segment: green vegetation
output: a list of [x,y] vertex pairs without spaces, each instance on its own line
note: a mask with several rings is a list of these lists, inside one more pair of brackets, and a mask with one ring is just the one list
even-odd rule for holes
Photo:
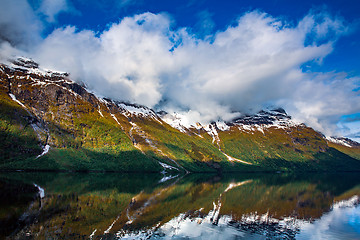
[[[51,89],[38,89],[26,82],[26,79],[14,78],[11,85],[22,85],[21,90],[23,94],[30,92],[38,92],[38,96],[43,96],[43,102],[35,101],[32,97],[28,101],[25,94],[21,100],[28,106],[33,106],[25,109],[9,97],[6,83],[2,86],[0,94],[0,138],[2,145],[0,149],[1,156],[0,161],[0,169],[44,170],[111,171],[161,171],[161,166],[152,158],[144,154],[134,147],[130,139],[113,119],[99,117],[98,112],[94,112],[94,106],[83,98],[75,95],[66,96],[66,105],[58,104],[59,99],[52,99]],[[30,123],[36,118],[31,115],[42,115],[42,119],[45,123],[47,131],[35,132]],[[41,145],[47,144],[52,145],[49,153],[39,158],[35,158],[42,152],[38,138],[39,134],[43,135]],[[36,110],[45,108],[45,112]],[[27,113],[34,110],[32,114]],[[46,87],[51,88],[52,84]],[[58,94],[59,89],[54,93]]]
[[334,148],[343,153],[355,159],[360,160],[360,146],[348,147],[343,145],[337,144],[330,142],[328,142],[328,145],[333,148]]
[[220,132],[220,137],[222,141],[222,149],[227,153],[234,157],[257,164],[260,163],[264,159],[285,159],[289,161],[305,161],[313,158],[314,153],[325,152],[328,147],[325,140],[320,135],[312,129],[304,126],[300,126],[296,127],[291,127],[286,130],[278,129],[274,127],[264,130],[264,133],[259,131],[249,132],[244,132],[234,127],[228,132]]
[[39,144],[40,143],[35,133],[32,128],[28,123],[28,118],[29,116],[25,110],[20,107],[16,102],[10,101],[10,97],[6,97],[0,96],[0,141],[1,145],[0,150],[0,164],[8,163],[8,162],[16,160],[24,160],[28,159],[32,155],[37,155],[41,153],[41,148]]
[[278,129],[274,127],[264,130],[264,133],[259,131],[249,132],[244,132],[232,127],[231,131],[225,132],[219,132],[219,136],[221,140],[221,147],[223,151],[232,156],[254,164],[263,170],[299,171],[360,171],[360,162],[343,152],[329,146],[319,133],[308,127],[300,125],[300,126],[288,128],[287,130]]
[[[27,74],[20,71],[9,73],[12,77],[0,71],[0,141],[0,169],[13,170],[17,169],[32,170],[119,171],[123,172],[130,171],[160,172],[164,168],[157,162],[162,162],[177,168],[183,172],[220,172],[239,171],[246,172],[269,171],[360,171],[359,148],[348,148],[334,144],[328,144],[320,134],[312,129],[303,125],[281,129],[273,127],[260,131],[244,132],[233,125],[229,131],[219,131],[219,141],[215,142],[204,130],[191,129],[187,134],[179,131],[159,119],[126,113],[113,102],[101,101],[80,87],[72,87],[63,83],[55,83],[51,81],[62,79],[34,75],[30,77],[43,81],[48,80],[48,84],[33,84]],[[41,146],[51,145],[49,153],[37,158],[42,152]],[[25,108],[9,97],[10,92],[27,107]],[[225,154],[239,160],[229,161]]]
[[105,152],[95,151],[84,149],[62,148],[60,149],[50,149],[49,153],[43,157],[36,159],[34,158],[21,161],[14,161],[6,164],[4,168],[11,169],[36,170],[60,170],[67,171],[65,170],[86,171],[117,171],[136,172],[134,171],[160,172],[163,168],[156,164],[154,160],[137,151],[128,151],[130,152],[123,151],[107,153],[105,148]]

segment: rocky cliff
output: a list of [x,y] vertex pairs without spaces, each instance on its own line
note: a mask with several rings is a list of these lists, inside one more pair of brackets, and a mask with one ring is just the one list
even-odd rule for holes
[[0,65],[0,142],[0,169],[50,170],[72,170],[87,171],[91,170],[122,171],[255,171],[330,170],[360,170],[360,147],[358,143],[341,138],[326,138],[321,134],[303,124],[294,122],[283,109],[265,110],[253,115],[244,115],[230,122],[219,121],[208,124],[184,124],[181,114],[160,111],[156,112],[146,107],[99,97],[87,90],[85,86],[71,80],[69,74],[43,70],[34,61],[24,58],[19,58],[9,63]]

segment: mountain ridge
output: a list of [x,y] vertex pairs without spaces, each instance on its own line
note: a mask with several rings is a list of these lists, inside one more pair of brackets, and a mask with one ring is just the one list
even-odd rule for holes
[[[252,115],[244,115],[230,122],[218,121],[207,124],[182,124],[181,115],[155,111],[147,107],[98,97],[79,84],[71,80],[68,73],[59,73],[40,69],[38,64],[30,59],[19,58],[10,64],[0,64],[1,85],[2,137],[5,144],[13,136],[18,142],[25,137],[25,149],[20,149],[20,153],[9,153],[5,146],[12,148],[11,142],[2,146],[2,159],[0,169],[30,169],[65,170],[146,171],[250,171],[337,170],[360,170],[359,155],[359,144],[345,139],[328,138],[303,124],[296,123],[281,109],[264,110]],[[351,162],[350,167],[338,162],[340,158]]]

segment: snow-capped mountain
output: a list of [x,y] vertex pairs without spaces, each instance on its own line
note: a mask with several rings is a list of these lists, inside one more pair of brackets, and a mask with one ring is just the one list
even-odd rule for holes
[[[335,168],[336,163],[321,161],[327,159],[347,158],[349,163],[344,162],[345,166],[358,163],[360,144],[344,138],[328,138],[301,123],[296,122],[281,108],[261,111],[252,115],[244,115],[231,121],[216,121],[208,123],[194,122],[180,113],[168,113],[151,109],[140,105],[116,101],[96,95],[88,90],[81,84],[72,81],[69,74],[43,69],[33,60],[21,57],[0,66],[0,73],[2,125],[4,144],[1,150],[4,161],[0,168],[24,168],[129,171],[135,170],[158,171],[231,171],[235,170],[256,171],[261,169],[272,170],[293,170],[305,167],[315,170]],[[29,160],[33,157],[37,159],[36,166]],[[82,159],[88,159],[85,164]]]
[[332,136],[330,137],[326,137],[326,139],[330,142],[337,144],[339,144],[350,148],[355,147],[359,147],[360,145],[359,143],[352,140],[348,138],[342,137],[338,137]]
[[279,109],[265,110],[260,111],[256,114],[250,115],[244,115],[240,117],[228,122],[222,121],[218,121],[206,124],[198,122],[195,123],[190,121],[183,115],[176,113],[171,114],[164,112],[159,112],[162,119],[167,123],[180,131],[185,132],[195,128],[196,129],[204,129],[211,134],[213,128],[217,129],[221,131],[228,131],[232,127],[236,127],[243,131],[263,131],[263,129],[274,127],[279,128],[283,128],[292,127],[297,125],[301,125],[303,123],[298,123],[291,120],[291,116],[287,115],[284,109],[280,108]]

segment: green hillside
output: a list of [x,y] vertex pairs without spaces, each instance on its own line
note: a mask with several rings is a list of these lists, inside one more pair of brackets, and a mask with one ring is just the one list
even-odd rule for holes
[[[0,170],[64,170],[87,171],[136,171],[161,172],[164,168],[159,162],[164,163],[183,172],[264,171],[347,171],[360,170],[359,151],[355,148],[345,148],[337,144],[328,144],[321,134],[304,125],[299,125],[283,128],[270,127],[260,131],[242,131],[236,125],[225,131],[217,130],[218,134],[216,142],[204,129],[190,129],[186,132],[182,132],[172,127],[150,110],[145,114],[131,112],[123,108],[117,103],[107,99],[99,99],[84,88],[61,75],[39,75],[1,65],[0,78],[0,154]],[[49,152],[38,157],[46,145],[50,146]]]

